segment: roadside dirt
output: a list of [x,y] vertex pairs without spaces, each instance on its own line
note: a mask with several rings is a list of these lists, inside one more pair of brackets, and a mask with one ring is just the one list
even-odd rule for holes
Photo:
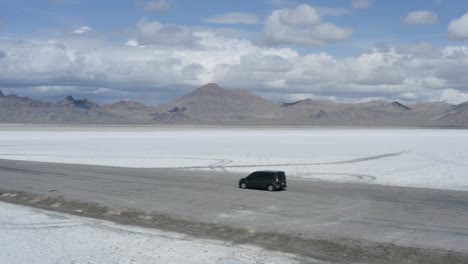
[[350,240],[336,240],[323,238],[309,239],[301,238],[300,234],[286,235],[282,234],[255,232],[240,228],[223,225],[179,219],[166,214],[160,214],[156,212],[147,212],[126,208],[112,208],[95,203],[88,203],[77,201],[67,200],[60,196],[41,195],[25,192],[9,191],[0,189],[0,201],[24,205],[71,214],[108,220],[123,224],[135,225],[169,231],[183,233],[197,237],[227,241],[237,244],[250,244],[260,246],[266,249],[299,255],[333,263],[374,263],[385,264],[389,263],[410,264],[416,263],[435,264],[457,264],[468,263],[468,254],[449,251],[397,246],[393,244],[378,243]]

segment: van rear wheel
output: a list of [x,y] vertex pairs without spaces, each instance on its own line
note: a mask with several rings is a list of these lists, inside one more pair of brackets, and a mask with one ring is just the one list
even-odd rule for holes
[[241,183],[240,188],[242,189],[246,189],[246,184],[245,183]]
[[273,185],[268,185],[267,188],[268,191],[274,191],[274,189]]

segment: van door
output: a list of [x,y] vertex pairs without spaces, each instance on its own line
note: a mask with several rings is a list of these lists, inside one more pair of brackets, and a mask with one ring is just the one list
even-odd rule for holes
[[265,189],[268,185],[270,181],[271,176],[270,173],[266,172],[261,172],[259,178],[258,183],[258,187],[256,188],[260,188]]
[[250,183],[249,186],[253,188],[260,188],[261,186],[262,180],[262,176],[263,176],[261,172],[254,172],[256,173],[252,174],[252,178]]

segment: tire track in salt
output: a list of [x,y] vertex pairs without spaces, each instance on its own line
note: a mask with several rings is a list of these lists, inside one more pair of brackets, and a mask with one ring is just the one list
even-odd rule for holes
[[266,167],[276,167],[280,166],[284,167],[289,166],[309,166],[330,165],[349,164],[369,161],[392,157],[400,156],[400,155],[408,153],[406,150],[401,152],[389,153],[384,154],[365,157],[355,159],[339,161],[330,162],[310,163],[287,163],[265,164],[253,164],[241,165],[243,164],[237,165],[226,165],[222,163],[220,165],[215,162],[216,166],[211,165],[207,166],[192,166],[170,167],[161,167],[164,169],[210,169],[214,167],[219,168],[243,168]]

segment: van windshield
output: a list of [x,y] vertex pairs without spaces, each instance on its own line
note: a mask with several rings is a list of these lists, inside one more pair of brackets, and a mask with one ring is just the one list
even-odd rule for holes
[[284,172],[279,172],[278,171],[277,176],[280,182],[281,181],[285,181],[285,179],[286,177]]

